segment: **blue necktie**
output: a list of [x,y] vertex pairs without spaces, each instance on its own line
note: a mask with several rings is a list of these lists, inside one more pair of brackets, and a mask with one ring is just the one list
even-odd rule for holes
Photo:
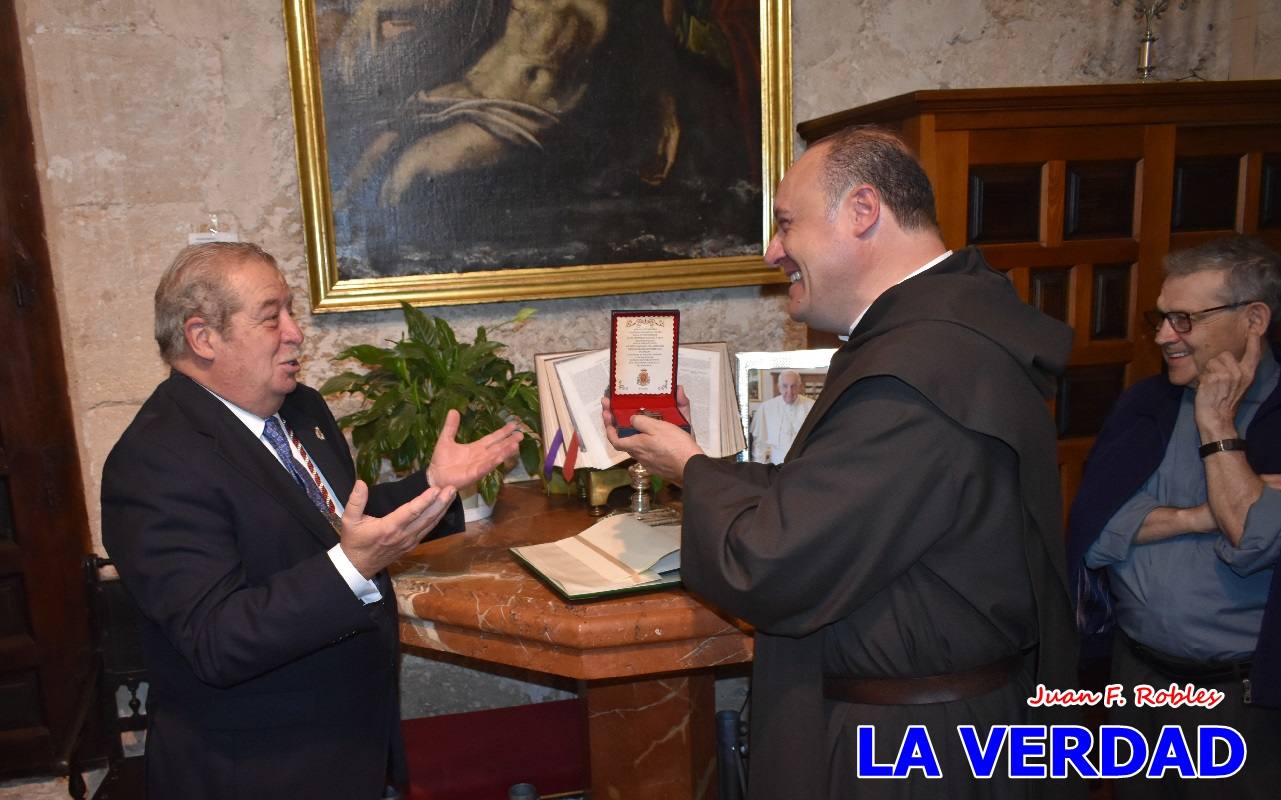
[[306,493],[314,506],[333,524],[332,516],[314,481],[309,476],[304,474],[300,465],[294,457],[279,420],[274,416],[266,419],[263,435],[289,471],[294,480]]

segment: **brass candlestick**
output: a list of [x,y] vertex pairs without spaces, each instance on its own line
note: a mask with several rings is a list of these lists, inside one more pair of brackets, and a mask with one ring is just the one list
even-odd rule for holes
[[650,471],[642,464],[638,462],[627,468],[631,479],[631,485],[634,491],[631,498],[631,511],[635,513],[645,513],[653,508],[650,495],[651,488]]

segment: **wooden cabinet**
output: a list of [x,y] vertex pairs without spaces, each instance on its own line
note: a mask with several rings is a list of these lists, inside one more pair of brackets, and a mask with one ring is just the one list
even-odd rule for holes
[[1166,253],[1236,232],[1259,235],[1281,249],[1281,80],[925,91],[914,92],[802,123],[797,129],[808,144],[848,125],[874,123],[899,130],[916,150],[935,187],[940,227],[949,248],[978,245],[993,266],[1006,272],[1024,300],[1073,326],[1076,335],[1069,367],[1052,405],[1060,436],[1060,470],[1066,506],[1074,495],[1084,459],[1109,408],[1125,386],[1161,370],[1161,358],[1140,313],[1154,306],[1161,284],[1161,262]]

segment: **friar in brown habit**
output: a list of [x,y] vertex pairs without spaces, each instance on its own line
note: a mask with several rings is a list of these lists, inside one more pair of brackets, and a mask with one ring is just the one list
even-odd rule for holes
[[[940,239],[929,180],[906,146],[887,131],[848,129],[818,143],[798,160],[779,187],[775,209],[777,229],[765,256],[790,278],[788,314],[814,328],[850,336],[834,357],[823,390],[782,465],[730,463],[709,458],[676,426],[636,417],[637,435],[618,439],[605,412],[611,443],[684,486],[682,573],[685,587],[757,629],[752,689],[749,791],[750,798],[1037,798],[1080,794],[1079,782],[1010,780],[1003,759],[991,780],[973,777],[956,726],[975,725],[982,743],[993,725],[1046,722],[1026,702],[1039,682],[1053,689],[1075,685],[1076,643],[1065,579],[1055,434],[1045,403],[1070,349],[1071,330],[1021,302],[1008,281],[971,249],[951,254]],[[908,725],[926,725],[943,777],[859,781],[858,727],[873,725],[875,764],[893,763]]]

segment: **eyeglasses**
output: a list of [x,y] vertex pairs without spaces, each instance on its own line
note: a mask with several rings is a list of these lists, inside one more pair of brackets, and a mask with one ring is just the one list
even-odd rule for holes
[[1194,321],[1198,321],[1205,316],[1220,311],[1232,309],[1248,305],[1257,301],[1251,300],[1218,306],[1192,312],[1150,310],[1143,313],[1143,317],[1153,331],[1158,331],[1163,323],[1168,321],[1172,329],[1177,333],[1188,333],[1191,329]]

